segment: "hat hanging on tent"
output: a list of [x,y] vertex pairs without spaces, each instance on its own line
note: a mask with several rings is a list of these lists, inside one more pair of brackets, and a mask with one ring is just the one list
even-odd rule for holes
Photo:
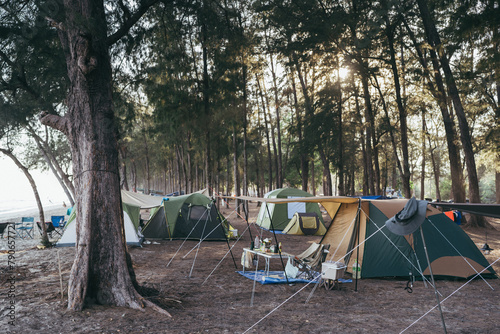
[[393,233],[402,236],[411,234],[416,231],[425,220],[427,207],[428,202],[423,200],[417,201],[415,197],[412,197],[406,204],[403,209],[394,216],[387,220],[385,224],[388,229]]

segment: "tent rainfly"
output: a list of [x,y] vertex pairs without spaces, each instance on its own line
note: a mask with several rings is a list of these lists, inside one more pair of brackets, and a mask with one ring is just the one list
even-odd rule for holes
[[321,222],[319,218],[315,212],[309,213],[300,213],[296,212],[293,217],[290,221],[288,225],[283,229],[283,234],[302,235],[312,235],[321,236],[325,234],[326,230],[325,225]]
[[160,239],[169,239],[220,240],[226,240],[226,237],[231,227],[220,214],[210,198],[200,193],[191,193],[193,194],[165,198],[160,206],[153,214],[151,218],[144,227],[143,231],[145,238]]
[[[140,207],[135,205],[122,202],[123,215],[124,219],[124,223],[125,239],[128,246],[140,246],[143,238],[139,229],[140,217]],[[74,208],[65,227],[63,234],[56,244],[56,247],[74,247],[76,243],[76,208]]]
[[[317,202],[298,202],[289,201],[282,203],[267,202],[261,206],[257,219],[256,224],[266,229],[281,231],[287,226],[295,213],[309,213],[313,212],[317,214],[322,224],[323,222],[322,215]],[[280,188],[265,194],[264,198],[273,199],[290,199],[308,197],[312,197],[313,195],[299,189],[291,188]]]
[[[418,278],[422,272],[425,276],[430,275],[420,230],[406,236],[399,236],[384,228],[387,220],[403,209],[407,200],[361,200],[361,206],[356,203],[342,203],[332,217],[334,217],[321,243],[330,244],[330,253],[326,259],[336,261],[341,260],[348,264],[347,268],[351,268],[356,259],[361,269],[361,278],[378,277],[401,277],[406,276],[410,273]],[[475,244],[465,232],[442,212],[428,204],[426,218],[421,226],[426,242],[433,273],[438,277],[470,278],[489,266],[488,262]],[[486,277],[496,277],[495,271],[489,267],[482,275]],[[358,215],[358,208],[362,209]]]

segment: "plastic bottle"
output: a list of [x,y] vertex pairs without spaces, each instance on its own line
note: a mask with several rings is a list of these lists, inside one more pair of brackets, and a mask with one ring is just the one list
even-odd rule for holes
[[260,240],[259,236],[256,236],[254,242],[254,248],[256,249],[260,249],[261,245],[260,244]]
[[357,279],[361,278],[361,268],[356,259],[352,267],[352,277],[355,279]]

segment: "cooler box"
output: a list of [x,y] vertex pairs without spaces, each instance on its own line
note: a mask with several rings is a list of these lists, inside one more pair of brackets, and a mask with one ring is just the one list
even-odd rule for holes
[[346,270],[346,265],[342,262],[325,262],[323,263],[322,264],[322,269],[321,278],[324,279],[336,280],[344,276],[345,268]]

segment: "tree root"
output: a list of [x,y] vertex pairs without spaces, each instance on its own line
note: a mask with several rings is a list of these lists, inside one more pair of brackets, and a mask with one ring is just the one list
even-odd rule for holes
[[143,298],[144,297],[140,297],[144,307],[146,306],[151,308],[159,313],[167,316],[171,318],[172,317],[170,313],[152,302]]

